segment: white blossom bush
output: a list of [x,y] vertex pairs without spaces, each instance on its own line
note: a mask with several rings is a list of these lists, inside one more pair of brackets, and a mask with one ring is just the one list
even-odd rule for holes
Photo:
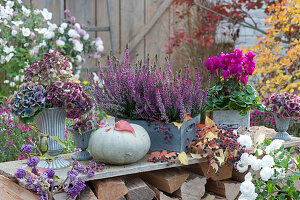
[[69,10],[65,10],[65,18],[63,23],[58,25],[51,22],[52,17],[52,13],[45,8],[41,10],[28,7],[22,3],[22,0],[0,0],[0,62],[1,66],[0,70],[5,71],[7,80],[4,81],[4,87],[2,86],[0,95],[7,95],[7,91],[12,89],[24,81],[24,72],[27,66],[38,60],[40,60],[45,53],[48,53],[54,50],[58,51],[69,58],[72,64],[75,75],[78,79],[81,71],[81,66],[85,63],[84,55],[88,55],[91,58],[99,58],[104,49],[103,42],[100,37],[99,37],[94,40],[91,39],[84,24],[76,23],[75,17],[71,15]]
[[[236,163],[236,168],[240,173],[244,173],[250,168],[251,170],[247,173],[245,177],[245,181],[240,186],[241,195],[238,200],[273,199],[299,199],[300,195],[300,191],[296,189],[294,181],[300,178],[299,168],[300,170],[300,154],[296,160],[291,155],[294,151],[293,146],[289,151],[285,149],[282,140],[277,140],[271,141],[267,140],[262,144],[257,147],[263,151],[263,155],[261,156],[258,155],[258,151],[256,151],[255,156],[244,153],[241,155],[241,159]],[[250,171],[258,171],[259,176],[257,178],[255,173],[252,175]]]

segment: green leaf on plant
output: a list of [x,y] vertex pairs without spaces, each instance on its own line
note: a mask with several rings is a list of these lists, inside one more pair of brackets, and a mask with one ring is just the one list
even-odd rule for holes
[[53,139],[63,147],[66,148],[66,144],[57,136],[49,136]]
[[295,148],[293,147],[291,147],[289,152],[292,153],[294,153],[295,152]]

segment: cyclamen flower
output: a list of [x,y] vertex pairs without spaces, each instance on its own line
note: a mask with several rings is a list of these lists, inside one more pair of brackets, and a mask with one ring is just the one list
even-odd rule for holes
[[28,154],[31,153],[32,149],[33,151],[33,146],[31,145],[27,145],[23,144],[21,148],[21,150],[24,154]]
[[23,169],[17,169],[17,172],[15,173],[15,177],[21,179],[25,177],[26,175],[26,171]]
[[261,171],[260,172],[260,176],[263,181],[268,181],[274,174],[274,169],[270,167],[263,167]]

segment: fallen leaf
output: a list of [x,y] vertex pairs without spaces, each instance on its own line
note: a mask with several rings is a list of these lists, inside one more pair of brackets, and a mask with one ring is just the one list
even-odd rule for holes
[[178,129],[179,131],[180,129],[183,124],[184,123],[172,122]]
[[166,153],[165,157],[170,159],[171,158],[176,158],[177,157],[177,153],[175,152],[171,152],[167,154]]
[[148,160],[148,162],[153,162],[156,160],[154,159],[158,159],[160,156],[160,152],[152,152],[149,157]]
[[183,122],[181,123],[176,122],[172,122],[178,129],[179,130],[184,123],[188,121],[194,119],[187,114],[189,113],[186,113],[185,116],[185,118]]
[[178,158],[181,164],[186,165],[188,165],[188,160],[187,156],[185,152],[181,152],[180,154],[179,152]]
[[210,166],[215,170],[216,173],[218,171],[218,167],[217,163],[213,160],[213,163],[212,161]]
[[203,158],[203,154],[202,156],[199,154],[195,154],[191,153],[191,157],[194,158],[199,159]]
[[215,151],[215,153],[214,157],[218,160],[220,165],[222,165],[222,164],[225,160],[225,155],[224,157],[223,149],[218,149],[220,150]]
[[124,131],[131,132],[135,137],[136,135],[136,134],[133,128],[127,121],[121,120],[119,121],[115,124],[114,130],[120,131]]

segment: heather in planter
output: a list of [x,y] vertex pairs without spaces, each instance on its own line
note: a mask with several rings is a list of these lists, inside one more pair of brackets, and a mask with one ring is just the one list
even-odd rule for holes
[[[248,77],[254,73],[255,69],[255,64],[254,60],[255,54],[249,52],[243,55],[243,51],[239,49],[235,49],[234,53],[226,54],[220,53],[222,54],[218,57],[215,56],[206,60],[204,64],[209,71],[213,77],[215,81],[215,85],[209,89],[208,94],[206,106],[207,110],[216,110],[220,111],[225,110],[237,111],[231,118],[238,122],[239,121],[238,117],[247,115],[246,122],[241,121],[239,125],[246,126],[248,129],[250,126],[250,115],[249,111],[252,109],[257,109],[263,112],[264,108],[260,100],[252,86],[247,85]],[[221,112],[217,115],[214,114],[214,121],[218,124],[230,119],[227,114]],[[219,119],[220,115],[225,115]]]
[[[150,151],[160,150],[164,147],[170,150],[177,151],[181,151],[185,150],[186,140],[195,136],[195,120],[189,120],[181,126],[180,130],[170,122],[183,122],[186,117],[187,113],[193,117],[200,113],[203,104],[205,104],[207,91],[202,83],[202,77],[201,68],[195,68],[195,77],[193,80],[190,75],[190,67],[188,64],[183,70],[173,74],[169,61],[167,59],[164,66],[159,66],[156,58],[152,65],[149,58],[144,62],[136,58],[134,63],[130,64],[128,49],[124,55],[123,62],[112,56],[108,58],[108,70],[105,74],[100,67],[100,78],[104,83],[102,88],[95,84],[92,85],[91,90],[96,102],[96,105],[102,109],[108,114],[120,118],[124,118],[131,123],[139,124],[147,130],[151,140],[151,146]],[[178,145],[175,149],[171,148]]]
[[275,115],[274,117],[276,125],[278,132],[274,137],[273,139],[275,139],[290,140],[291,138],[287,132],[289,125],[290,118],[294,118],[295,120],[299,120],[300,116],[300,97],[296,95],[287,93],[283,94],[277,94],[275,93],[266,99],[266,105],[269,110]]

